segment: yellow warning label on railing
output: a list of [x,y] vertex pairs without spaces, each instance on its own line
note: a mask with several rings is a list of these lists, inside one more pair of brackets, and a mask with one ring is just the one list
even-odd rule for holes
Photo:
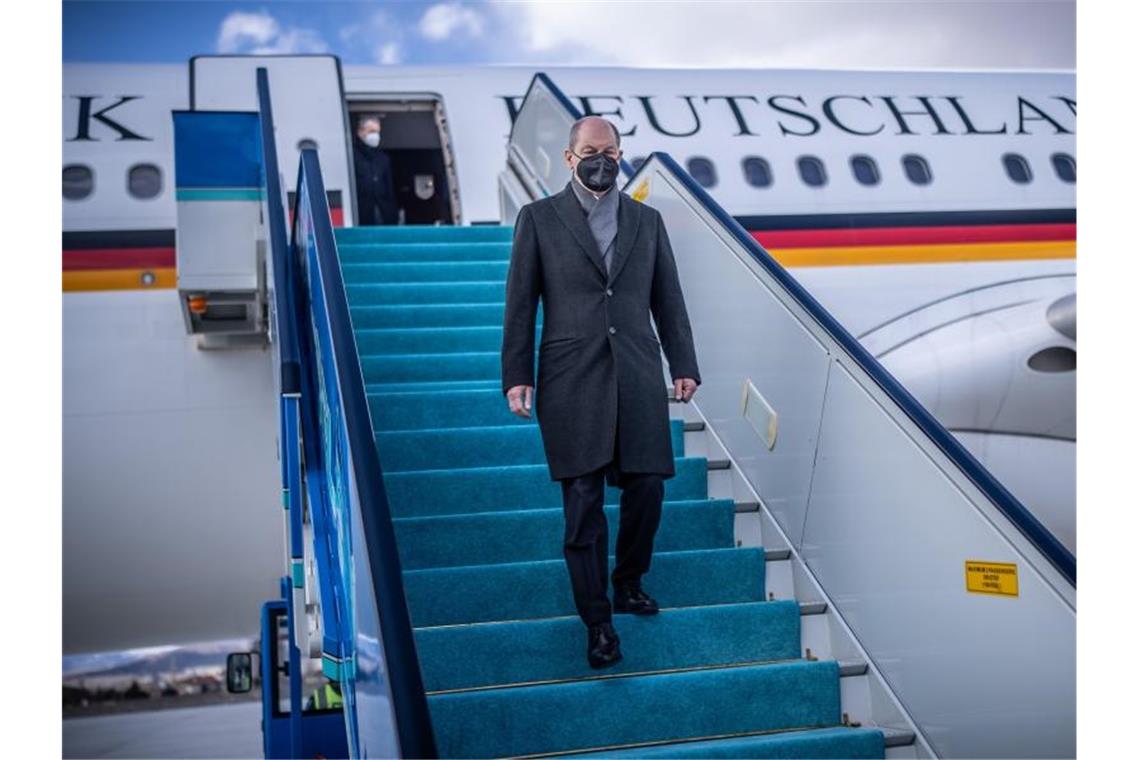
[[650,191],[649,177],[646,177],[631,194],[631,197],[638,202],[644,202],[648,196]]
[[1017,569],[1016,564],[966,560],[965,565],[966,586],[967,592],[1009,596],[1019,596]]

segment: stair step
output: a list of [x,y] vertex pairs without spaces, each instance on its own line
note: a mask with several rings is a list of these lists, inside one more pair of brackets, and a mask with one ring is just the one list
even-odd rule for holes
[[800,657],[800,619],[795,601],[767,602],[756,602],[664,609],[654,616],[614,615],[614,626],[621,639],[623,660],[602,672],[589,667],[585,657],[587,629],[576,615],[542,619],[416,629],[415,636],[426,689],[430,692],[622,675],[749,662],[793,660]]
[[840,677],[852,677],[865,675],[868,671],[868,664],[864,661],[841,661],[839,664],[839,673]]
[[509,424],[524,425],[537,425],[536,417],[523,418],[509,412],[499,382],[495,380],[495,387],[486,389],[389,391],[369,394],[368,399],[373,423],[378,433],[406,430],[439,429],[449,427],[473,427]]
[[499,379],[501,375],[501,356],[499,352],[473,352],[453,353],[428,354],[364,356],[360,358],[365,383],[453,380],[470,380]]
[[[390,473],[385,471],[384,478],[393,517],[407,517],[519,509],[562,508],[562,495],[560,483],[551,480],[548,465],[540,464],[474,468],[426,470]],[[706,459],[699,457],[674,458],[675,476],[664,481],[666,500],[678,501],[708,499],[708,487]],[[604,504],[618,503],[621,491],[606,484],[604,488]]]
[[476,352],[500,351],[502,342],[502,326],[478,326],[472,327],[375,328],[355,330],[355,337],[358,350],[361,356],[367,355],[396,354],[412,355],[421,353]]
[[737,735],[726,737],[700,737],[682,742],[671,742],[624,749],[599,748],[595,752],[560,754],[561,758],[635,757],[658,758],[777,758],[789,760],[811,759],[826,760],[880,758],[884,756],[884,733],[875,728],[852,728],[842,726],[828,728],[755,733],[750,735]]
[[378,225],[336,228],[334,232],[338,248],[351,244],[387,245],[395,243],[417,243],[424,242],[469,244],[479,242],[511,242],[513,235],[513,225]]
[[395,284],[400,283],[464,282],[505,281],[509,265],[508,261],[408,261],[369,263],[359,263],[350,260],[341,267],[346,285],[377,283]]
[[[540,509],[471,513],[437,516],[396,518],[394,522],[402,569],[414,569],[553,559],[563,559],[565,516],[562,507]],[[729,498],[691,501],[667,501],[663,503],[660,523],[654,542],[654,552],[694,549],[732,547],[734,535],[734,510]],[[613,504],[604,507],[608,525],[608,547],[611,554],[616,551],[620,506]]]
[[453,242],[391,242],[382,244],[353,242],[338,245],[338,252],[342,266],[359,263],[438,262],[500,262],[509,261],[511,246],[509,241],[488,241],[457,244]]
[[[501,620],[518,620],[574,614],[576,610],[564,559],[468,566],[409,570],[403,572],[409,610],[413,626],[420,627]],[[692,606],[705,604],[762,601],[764,597],[764,562],[762,549],[734,547],[654,553],[650,570],[642,578],[643,587],[664,607]],[[608,565],[613,568],[614,560],[611,554]]]
[[428,697],[440,756],[480,758],[617,747],[636,743],[735,734],[744,731],[769,731],[837,725],[841,720],[837,663],[831,661],[793,662],[647,675],[436,695]]
[[884,736],[885,747],[893,747],[910,746],[916,743],[916,735],[913,730],[902,728],[896,728],[882,727],[878,729]]
[[[408,471],[440,469],[444,465],[450,468],[473,468],[512,464],[544,464],[546,460],[541,431],[537,425],[520,425],[511,423],[488,427],[445,428],[422,430],[411,430],[376,433],[375,438],[384,471],[395,474]],[[671,420],[670,426],[674,457],[682,457],[684,452],[683,420]],[[512,416],[507,408],[502,408],[500,414],[507,418]]]
[[816,601],[812,602],[804,602],[800,603],[800,607],[801,615],[820,615],[826,613],[827,609],[827,603],[823,601]]
[[498,390],[501,397],[506,398],[501,389],[501,382],[496,379],[484,379],[482,380],[463,380],[420,382],[375,383],[366,385],[366,394],[437,392],[458,392],[474,390]]
[[440,281],[423,283],[387,283],[347,284],[346,288],[349,304],[356,306],[383,305],[431,305],[457,303],[477,303],[505,305],[505,283],[501,281]]
[[[354,328],[431,327],[457,327],[502,326],[505,308],[500,304],[440,304],[411,306],[402,305],[356,306],[350,308],[351,317]],[[538,324],[542,324],[540,316]]]

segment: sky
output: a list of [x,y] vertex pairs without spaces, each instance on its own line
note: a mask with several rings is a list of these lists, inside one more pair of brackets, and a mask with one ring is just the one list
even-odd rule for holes
[[794,2],[755,0],[603,0],[535,0],[338,2],[186,0],[63,0],[63,61],[185,63],[192,55],[218,53],[336,53],[346,64],[537,64],[701,67],[1075,68],[1075,3],[1069,0],[943,2],[939,0],[798,0]]

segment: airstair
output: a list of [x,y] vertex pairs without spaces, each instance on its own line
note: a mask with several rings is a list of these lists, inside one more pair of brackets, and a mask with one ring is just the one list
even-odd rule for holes
[[[884,757],[883,731],[843,725],[840,679],[862,675],[866,664],[805,655],[801,645],[801,606],[793,599],[767,600],[766,565],[788,561],[787,551],[767,556],[764,547],[737,545],[736,513],[755,506],[710,494],[710,474],[728,462],[708,459],[704,423],[675,412],[672,429],[677,476],[669,480],[652,568],[643,581],[664,608],[657,617],[614,616],[626,657],[615,667],[595,672],[585,661],[585,628],[575,611],[562,552],[563,519],[560,488],[549,478],[537,424],[509,413],[501,390],[499,346],[511,228],[349,229],[338,232],[337,243],[397,541],[415,640],[440,757],[490,757],[606,751],[607,756],[736,757]],[[615,544],[619,490],[606,488],[611,563]]]
[[[281,370],[282,470],[289,524],[292,657],[317,657],[344,694],[345,733],[350,756],[455,757],[798,757],[1071,756],[1075,749],[1075,560],[666,154],[654,153],[638,170],[624,165],[624,191],[663,212],[681,273],[704,381],[692,404],[670,404],[676,477],[669,479],[652,566],[642,582],[663,607],[656,617],[614,616],[625,659],[604,671],[590,669],[562,553],[563,518],[558,484],[550,480],[537,423],[509,413],[500,384],[502,318],[512,227],[332,228],[317,151],[303,150],[288,244],[278,234],[272,254],[273,314]],[[561,188],[552,156],[577,111],[547,78],[538,75],[520,111],[500,192],[505,211]],[[988,593],[971,591],[971,561],[978,568],[1013,566],[1014,593]],[[613,563],[619,491],[606,487],[605,499]]]

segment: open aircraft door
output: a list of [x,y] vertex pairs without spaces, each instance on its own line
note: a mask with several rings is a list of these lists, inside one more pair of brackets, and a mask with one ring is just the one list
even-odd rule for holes
[[[316,148],[319,154],[334,226],[354,225],[354,177],[351,167],[351,147],[340,60],[332,55],[272,56],[198,56],[190,60],[190,110],[258,112],[256,69],[267,68],[271,86],[279,167],[294,167],[299,164],[301,148]],[[286,172],[282,184],[290,196],[295,191],[296,177]]]

